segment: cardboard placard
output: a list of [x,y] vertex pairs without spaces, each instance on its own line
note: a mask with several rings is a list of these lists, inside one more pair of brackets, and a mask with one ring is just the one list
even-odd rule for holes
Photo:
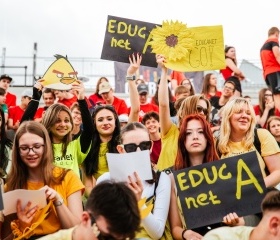
[[142,60],[141,65],[153,67],[157,67],[156,59],[155,58],[155,54],[150,51],[152,51],[151,47],[149,43],[151,37],[150,32],[156,25],[156,24],[123,18],[108,15],[108,17],[105,35],[103,47],[101,55],[101,59],[109,60],[113,61],[129,63],[129,55],[136,53],[141,53],[143,57]]
[[222,222],[224,216],[235,211],[239,217],[261,212],[261,202],[266,192],[266,189],[261,171],[255,151],[251,152],[220,160],[176,171],[173,171],[177,189],[177,193],[179,198],[187,228],[191,229],[215,223]]

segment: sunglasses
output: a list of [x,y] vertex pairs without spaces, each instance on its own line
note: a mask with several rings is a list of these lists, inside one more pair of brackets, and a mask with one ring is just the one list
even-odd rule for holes
[[203,115],[208,115],[208,109],[206,108],[201,107],[203,106],[197,105],[196,109],[198,113],[204,112],[203,113],[205,114]]
[[139,147],[141,151],[148,150],[150,150],[152,145],[152,142],[150,141],[144,141],[142,142],[138,145],[134,143],[124,144],[123,146],[126,152],[128,153],[132,152],[136,152],[137,148]]

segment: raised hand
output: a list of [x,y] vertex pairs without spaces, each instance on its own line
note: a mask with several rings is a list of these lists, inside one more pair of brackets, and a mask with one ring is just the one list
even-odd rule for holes
[[85,90],[83,82],[81,80],[77,80],[73,83],[72,84],[72,89],[71,87],[73,94],[75,94],[79,100],[83,100],[85,97]]
[[[137,54],[134,54],[130,55],[129,58],[130,65],[128,69],[127,70],[127,75],[129,76],[134,75],[139,68],[142,60],[142,54],[141,56],[138,52]],[[136,57],[134,56],[136,55]]]

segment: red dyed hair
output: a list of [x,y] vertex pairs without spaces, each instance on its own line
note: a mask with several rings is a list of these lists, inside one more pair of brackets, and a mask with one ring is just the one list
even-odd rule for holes
[[185,146],[185,142],[187,134],[186,130],[188,122],[192,120],[197,120],[201,122],[204,133],[205,139],[206,137],[207,145],[205,151],[205,155],[203,161],[203,163],[211,162],[219,159],[215,146],[215,144],[212,131],[209,122],[206,121],[204,117],[198,114],[193,114],[189,115],[184,118],[180,127],[180,131],[178,141],[178,149],[174,167],[175,170],[178,170],[186,168],[191,166],[189,155]]

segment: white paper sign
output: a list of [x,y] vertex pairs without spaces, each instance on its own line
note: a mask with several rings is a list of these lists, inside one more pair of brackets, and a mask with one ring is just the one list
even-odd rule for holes
[[24,208],[30,200],[31,204],[31,208],[35,207],[37,205],[40,209],[46,206],[47,204],[45,192],[45,190],[31,190],[17,189],[3,194],[4,209],[3,212],[4,215],[8,215],[12,213],[16,213],[16,209],[17,201],[19,198],[21,200],[21,204],[23,208]]
[[141,179],[142,180],[149,180],[153,178],[152,175],[150,156],[150,151],[148,150],[144,150],[146,151],[141,151],[121,154],[109,153],[106,154],[111,179],[116,181],[119,182],[128,182],[128,178],[129,174],[135,181],[133,172],[137,172],[137,173]]

